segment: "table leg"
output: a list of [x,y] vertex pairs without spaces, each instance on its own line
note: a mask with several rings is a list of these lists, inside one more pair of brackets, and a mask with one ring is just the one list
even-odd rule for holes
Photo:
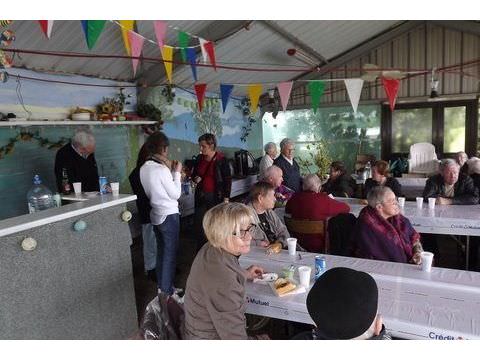
[[470,244],[470,237],[468,234],[466,237],[466,252],[465,250],[466,256],[466,270],[469,270],[469,262]]

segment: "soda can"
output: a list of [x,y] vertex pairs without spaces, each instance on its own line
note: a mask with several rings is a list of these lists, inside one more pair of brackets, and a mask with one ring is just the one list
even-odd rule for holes
[[104,176],[100,176],[99,179],[99,184],[100,194],[106,194],[108,193],[107,186],[108,185],[107,178]]
[[322,255],[318,255],[316,256],[315,257],[315,280],[317,280],[326,270],[326,259]]

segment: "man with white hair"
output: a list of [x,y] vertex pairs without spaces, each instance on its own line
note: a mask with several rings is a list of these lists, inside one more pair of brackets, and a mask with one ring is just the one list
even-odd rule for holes
[[63,171],[65,168],[70,184],[77,182],[82,182],[82,191],[99,191],[98,171],[94,153],[96,145],[94,136],[91,130],[84,128],[76,130],[74,135],[71,139],[71,142],[59,149],[56,155],[54,168],[57,183],[58,191],[62,193],[62,183]]
[[301,186],[302,180],[298,163],[294,159],[295,144],[292,140],[288,138],[284,138],[280,144],[281,155],[277,157],[274,161],[274,165],[278,166],[283,171],[284,185],[296,192],[301,191]]
[[273,165],[273,162],[277,156],[277,149],[276,144],[272,142],[269,142],[264,146],[265,154],[262,158],[259,165],[259,174],[260,178],[262,178],[266,169]]
[[275,189],[275,197],[277,201],[277,205],[279,202],[282,206],[286,205],[284,203],[289,200],[294,193],[294,191],[282,184],[283,182],[283,171],[278,167],[273,165],[266,169],[263,175],[258,180],[263,181],[270,183]]
[[468,159],[468,155],[463,151],[458,151],[454,156],[455,161],[459,164],[460,168],[460,172],[461,172],[468,175],[468,165],[467,163]]
[[454,159],[445,159],[441,161],[440,169],[440,173],[430,177],[427,181],[422,195],[427,202],[429,198],[437,198],[436,203],[439,205],[449,205],[453,204],[458,205],[469,205],[478,204],[479,200],[479,196],[478,191],[475,187],[472,179],[467,175],[460,173],[460,166]]

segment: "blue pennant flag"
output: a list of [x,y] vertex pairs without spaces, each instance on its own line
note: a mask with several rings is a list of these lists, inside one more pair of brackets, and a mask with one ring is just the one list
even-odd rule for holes
[[88,43],[88,20],[81,20],[81,24],[84,32],[85,33],[85,37]]
[[229,84],[220,84],[220,89],[222,102],[223,112],[224,114],[227,107],[228,102],[234,86]]
[[191,66],[193,75],[195,81],[197,81],[196,61],[196,53],[195,48],[186,48],[187,52],[187,59]]

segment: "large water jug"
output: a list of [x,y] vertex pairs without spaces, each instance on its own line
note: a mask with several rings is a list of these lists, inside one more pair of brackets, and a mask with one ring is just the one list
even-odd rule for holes
[[29,213],[32,213],[54,207],[53,194],[46,186],[42,185],[39,175],[35,175],[33,179],[33,184],[32,188],[28,191],[27,196],[28,205]]

